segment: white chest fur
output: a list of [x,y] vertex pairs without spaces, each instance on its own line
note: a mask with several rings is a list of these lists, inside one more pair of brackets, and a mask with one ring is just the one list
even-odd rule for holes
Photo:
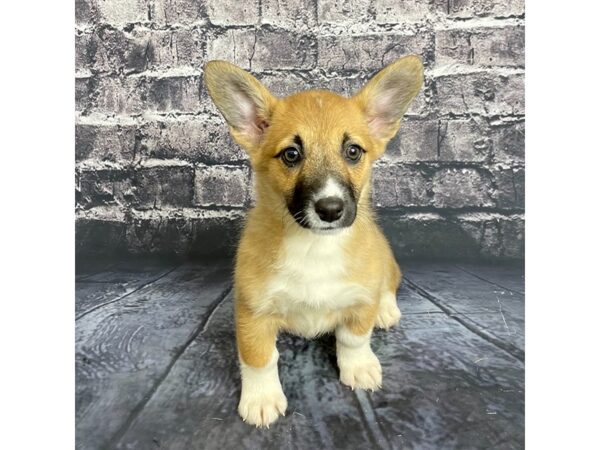
[[285,238],[280,259],[277,263],[273,274],[267,285],[267,304],[272,311],[285,317],[291,331],[308,337],[332,330],[342,310],[347,307],[370,300],[367,290],[362,286],[348,279],[347,272],[348,261],[344,249],[344,244],[348,236],[348,230],[332,235],[318,235],[306,230],[302,230]]

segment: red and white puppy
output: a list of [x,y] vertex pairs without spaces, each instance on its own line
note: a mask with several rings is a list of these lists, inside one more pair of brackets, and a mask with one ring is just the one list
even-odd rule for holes
[[388,329],[400,320],[400,311],[396,302],[396,292],[401,280],[401,273],[386,239],[375,222],[370,205],[370,181],[373,162],[383,154],[387,142],[397,133],[402,117],[423,84],[423,65],[417,56],[406,56],[387,66],[376,75],[354,96],[349,98],[328,91],[316,90],[302,92],[283,98],[277,98],[249,73],[227,62],[211,61],[205,65],[205,79],[210,95],[227,122],[233,137],[248,153],[255,176],[255,207],[249,212],[237,253],[235,275],[235,319],[242,383],[239,413],[246,422],[266,427],[286,412],[287,402],[280,383],[277,369],[278,353],[276,346],[277,334],[282,330],[310,338],[334,330],[337,341],[337,358],[341,382],[353,388],[376,390],[383,384],[381,366],[369,344],[374,326]]

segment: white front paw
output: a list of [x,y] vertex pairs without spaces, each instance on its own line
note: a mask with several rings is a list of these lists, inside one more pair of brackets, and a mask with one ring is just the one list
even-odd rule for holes
[[284,415],[287,407],[287,400],[282,390],[280,385],[266,390],[255,390],[243,389],[238,409],[239,414],[245,422],[260,427],[268,427],[271,423],[275,422],[280,415]]
[[375,354],[369,348],[368,352],[362,352],[354,356],[348,355],[342,358],[338,357],[338,364],[340,371],[340,381],[353,389],[357,388],[375,391],[382,387],[382,371],[380,363]]

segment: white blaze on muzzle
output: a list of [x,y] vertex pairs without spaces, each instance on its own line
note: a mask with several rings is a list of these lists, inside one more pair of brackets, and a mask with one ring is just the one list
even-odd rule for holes
[[316,202],[321,199],[328,197],[337,197],[345,201],[345,192],[343,188],[338,181],[333,178],[329,177],[326,182],[323,188],[314,194],[313,198],[313,202],[317,203]]

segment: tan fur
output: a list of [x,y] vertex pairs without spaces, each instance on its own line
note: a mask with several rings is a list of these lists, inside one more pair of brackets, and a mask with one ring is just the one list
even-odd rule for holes
[[[256,205],[248,214],[237,253],[235,272],[235,313],[238,350],[242,364],[256,368],[265,367],[273,357],[278,331],[285,330],[307,336],[344,327],[352,334],[360,336],[371,332],[377,320],[382,295],[396,292],[401,280],[401,272],[385,237],[375,221],[369,202],[372,163],[384,152],[386,143],[397,132],[402,116],[422,85],[422,66],[418,57],[410,56],[401,59],[381,71],[356,96],[348,98],[326,91],[308,91],[278,99],[249,74],[226,62],[214,61],[205,66],[206,83],[213,100],[228,122],[232,136],[248,152],[255,175]],[[338,244],[345,263],[338,290],[348,297],[356,290],[357,300],[337,309],[334,303],[325,305],[318,315],[319,326],[314,329],[305,328],[306,320],[294,315],[297,310],[311,315],[310,307],[287,310],[286,299],[277,298],[278,291],[273,277],[284,272],[285,248],[295,242],[311,242],[310,230],[301,229],[286,209],[286,199],[290,198],[300,175],[307,178],[321,174],[324,167],[351,182],[358,192],[357,216],[354,223],[338,237],[315,238],[315,247],[331,241],[334,250]],[[292,143],[293,135],[300,135],[308,152],[300,170],[291,170],[275,155]],[[361,163],[349,165],[340,154],[340,140],[344,133],[349,133],[352,140],[366,150]]]

